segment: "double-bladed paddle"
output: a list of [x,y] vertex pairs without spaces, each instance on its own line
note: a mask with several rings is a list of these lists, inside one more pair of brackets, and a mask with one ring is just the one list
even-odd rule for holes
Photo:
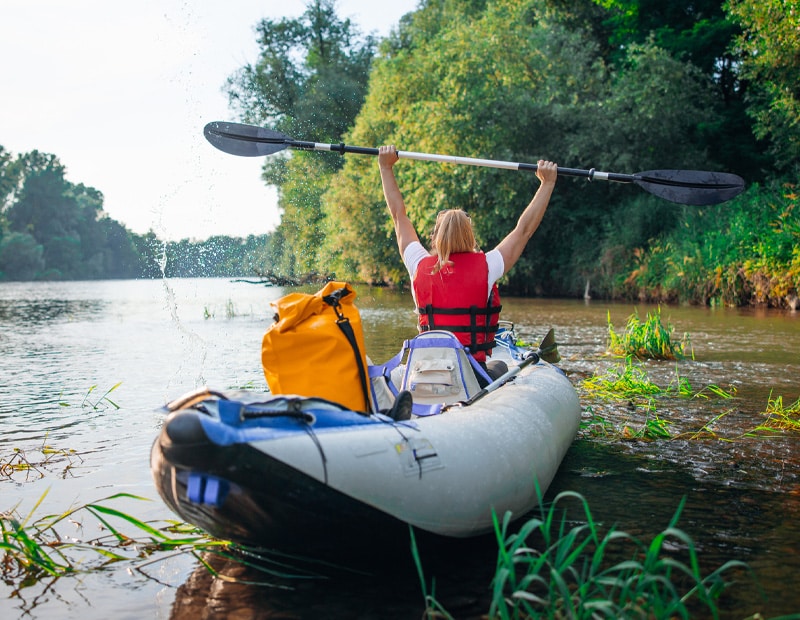
[[[588,170],[558,167],[558,175],[635,184],[652,194],[675,203],[700,206],[717,204],[732,199],[744,190],[744,182],[741,177],[730,173],[689,170],[654,170],[630,174],[597,171],[593,168]],[[204,135],[213,146],[229,154],[250,157],[271,155],[287,148],[294,149],[338,152],[377,156],[380,152],[377,148],[353,146],[342,144],[329,144],[295,140],[280,132],[256,126],[226,122],[211,122],[204,127]],[[537,171],[538,166],[534,164],[404,151],[398,151],[399,158],[517,170]]]

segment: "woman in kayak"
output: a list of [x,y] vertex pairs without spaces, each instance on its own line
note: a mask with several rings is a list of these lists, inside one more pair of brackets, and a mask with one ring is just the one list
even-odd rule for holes
[[419,317],[419,330],[441,329],[453,332],[461,343],[468,347],[474,358],[484,367],[491,378],[497,378],[505,372],[507,366],[501,361],[486,361],[493,346],[501,308],[496,281],[513,267],[544,216],[557,179],[557,166],[553,162],[539,160],[536,174],[541,183],[534,196],[519,218],[516,226],[494,249],[484,254],[478,248],[469,216],[461,209],[444,210],[438,214],[431,238],[431,252],[424,248],[409,217],[392,168],[399,159],[395,146],[380,146],[378,161],[384,194],[394,225],[399,251],[412,280],[412,292]]

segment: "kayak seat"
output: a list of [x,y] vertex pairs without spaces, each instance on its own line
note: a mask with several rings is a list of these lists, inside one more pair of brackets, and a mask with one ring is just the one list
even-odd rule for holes
[[412,414],[420,416],[440,414],[443,406],[467,400],[480,390],[479,375],[487,385],[491,380],[485,369],[477,362],[453,333],[441,329],[425,332],[405,341],[401,350],[394,358],[379,366],[370,365],[369,373],[374,391],[376,385],[389,387],[396,400],[403,391],[409,392],[413,402]]

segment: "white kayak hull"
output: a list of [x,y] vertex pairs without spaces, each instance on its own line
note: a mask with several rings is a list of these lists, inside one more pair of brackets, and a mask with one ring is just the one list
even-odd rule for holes
[[[367,416],[320,405],[320,401],[259,393],[208,394],[186,399],[187,404],[170,414],[153,448],[151,463],[158,490],[168,505],[181,517],[219,537],[250,544],[277,545],[307,544],[313,535],[322,540],[345,536],[350,529],[361,538],[409,525],[435,535],[458,538],[477,536],[493,530],[494,515],[520,518],[536,506],[553,479],[578,430],[581,414],[577,393],[560,369],[541,361],[523,368],[514,380],[466,407],[453,407],[440,414],[399,422],[382,415]],[[235,413],[233,422],[220,419],[221,408]],[[287,418],[281,415],[281,407],[288,407]]]

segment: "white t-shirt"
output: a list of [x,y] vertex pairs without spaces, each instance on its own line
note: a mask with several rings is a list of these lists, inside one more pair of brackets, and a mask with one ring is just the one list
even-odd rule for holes
[[[425,258],[431,255],[422,245],[419,241],[413,241],[407,246],[403,256],[403,260],[406,267],[413,282],[416,271],[420,262]],[[488,299],[493,284],[503,275],[504,269],[504,262],[502,254],[495,248],[485,254],[488,266],[488,274],[486,299]],[[416,298],[413,286],[411,286],[412,294],[416,307]]]

